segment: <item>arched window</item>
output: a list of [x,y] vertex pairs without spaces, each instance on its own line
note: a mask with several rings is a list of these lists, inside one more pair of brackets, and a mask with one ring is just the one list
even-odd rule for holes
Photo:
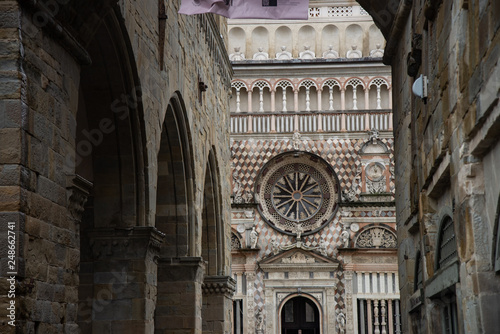
[[448,216],[445,216],[441,223],[437,248],[437,268],[435,269],[440,269],[446,264],[450,262],[457,257],[457,248],[456,244],[454,226],[452,218]]

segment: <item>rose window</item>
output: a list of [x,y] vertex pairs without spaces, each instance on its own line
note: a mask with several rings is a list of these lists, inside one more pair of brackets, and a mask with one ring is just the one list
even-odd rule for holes
[[322,202],[322,197],[321,188],[318,182],[310,174],[299,172],[294,172],[283,176],[275,182],[271,197],[273,206],[280,215],[292,221],[302,221],[307,219],[314,215],[320,209]]
[[266,222],[275,229],[288,234],[296,234],[299,230],[305,235],[313,233],[331,221],[337,209],[338,203],[338,182],[334,173],[330,166],[320,158],[310,153],[302,152],[291,154],[283,154],[271,160],[263,167],[256,183],[256,199],[259,204],[259,211]]

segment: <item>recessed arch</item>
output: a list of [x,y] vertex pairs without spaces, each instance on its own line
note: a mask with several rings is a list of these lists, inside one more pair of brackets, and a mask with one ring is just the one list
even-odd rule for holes
[[318,53],[322,50],[317,50],[316,47],[316,31],[312,26],[306,25],[300,28],[298,32],[298,35],[296,49],[298,53],[304,51],[306,47],[310,48],[311,51],[315,52],[317,57]]
[[249,58],[259,51],[260,48],[262,48],[263,52],[269,52],[269,33],[268,29],[262,26],[260,26],[255,28],[252,32],[252,44],[251,55],[249,55]]
[[[291,52],[293,52],[293,39],[292,32],[290,28],[285,26],[281,26],[275,30],[275,49],[277,53],[281,48],[282,46],[286,47],[286,51]],[[293,56],[297,57],[296,56],[295,53]]]
[[[302,317],[306,321],[308,316],[318,317],[313,321],[309,321],[309,324],[305,321],[307,327],[306,329],[314,330],[318,333],[323,333],[323,310],[321,305],[315,297],[307,293],[293,293],[284,298],[278,307],[277,320],[279,328],[278,333],[286,333],[286,329],[294,330],[296,326],[297,329],[304,328],[302,324],[296,324],[302,322],[302,319],[297,319],[297,316]],[[308,313],[307,306],[310,307]],[[301,310],[305,312],[302,314]],[[291,317],[289,313],[293,314]],[[310,318],[309,320],[314,320]],[[289,327],[291,328],[284,328]]]
[[238,27],[234,27],[229,30],[228,38],[229,40],[229,53],[230,53],[234,52],[235,48],[239,48],[239,51],[245,55],[246,57],[250,56],[246,54],[246,33],[242,28]]
[[[125,263],[119,262],[123,254],[109,253],[97,254],[91,251],[91,245],[104,245],[114,237],[121,238],[120,231],[133,230],[139,226],[143,227],[150,224],[146,214],[149,210],[149,199],[145,188],[149,182],[145,169],[146,161],[144,121],[141,86],[139,80],[130,41],[117,7],[104,6],[98,10],[93,4],[87,3],[85,9],[93,14],[88,20],[97,20],[96,24],[84,26],[93,29],[84,34],[88,39],[83,41],[92,60],[91,65],[81,67],[77,111],[76,115],[75,154],[68,154],[66,162],[69,169],[91,182],[92,186],[80,227],[80,251],[78,298],[79,309],[77,322],[80,328],[87,329],[102,321],[96,314],[96,302],[100,297],[100,282],[95,279],[121,271],[131,271],[132,260]],[[99,306],[101,311],[108,312],[117,300],[112,296],[106,304]],[[71,3],[64,10],[72,11],[79,5]],[[113,315],[110,320],[121,320]],[[87,25],[86,18],[79,22]]]
[[223,275],[224,271],[224,257],[225,247],[224,238],[225,234],[222,220],[220,190],[218,167],[214,149],[212,148],[209,153],[206,166],[203,193],[202,224],[201,229],[201,255],[206,263],[205,271],[207,276]]
[[157,183],[155,226],[167,236],[161,252],[161,257],[171,257],[194,256],[195,243],[194,212],[193,204],[194,200],[192,158],[190,144],[189,133],[184,104],[181,95],[177,93],[171,99],[166,111],[162,129],[157,159],[158,172]]
[[440,220],[438,236],[437,237],[435,268],[437,270],[445,266],[446,264],[451,262],[458,257],[457,245],[456,240],[456,236],[454,228],[454,223],[451,215],[445,214]]

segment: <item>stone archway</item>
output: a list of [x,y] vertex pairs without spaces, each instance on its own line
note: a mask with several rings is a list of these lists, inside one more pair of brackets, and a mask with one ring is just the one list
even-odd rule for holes
[[222,220],[219,175],[214,150],[211,149],[209,155],[205,173],[205,177],[203,197],[202,222],[200,240],[201,238],[201,254],[205,264],[205,276],[203,282],[203,290],[202,323],[203,333],[218,334],[223,334],[231,331],[231,326],[228,320],[229,313],[232,308],[232,296],[235,290],[235,282],[230,276],[226,276],[224,265],[226,234]]
[[174,333],[200,329],[200,322],[195,320],[201,318],[201,305],[200,301],[203,270],[204,266],[200,257],[194,257],[195,252],[193,202],[193,177],[191,151],[188,128],[185,110],[182,98],[177,93],[170,101],[166,112],[162,130],[158,155],[158,170],[155,225],[165,236],[158,261],[157,290],[157,300],[154,317],[155,331],[159,333],[163,332]]
[[310,299],[304,296],[294,296],[286,301],[281,308],[279,316],[281,328],[281,334],[320,334],[321,323],[320,320],[320,311],[317,305]]
[[127,32],[119,18],[118,10],[114,5],[95,8],[89,3],[87,11],[94,11],[100,19],[93,25],[91,33],[82,29],[91,64],[81,68],[77,112],[75,116],[76,130],[69,138],[75,138],[73,150],[66,158],[67,173],[76,175],[73,179],[73,184],[83,185],[88,193],[88,198],[80,225],[80,264],[78,294],[78,323],[83,333],[91,333],[121,331],[132,326],[138,332],[144,332],[152,326],[153,318],[146,310],[148,304],[154,303],[155,295],[145,295],[142,291],[152,284],[145,278],[157,272],[153,259],[163,238],[154,228],[145,226],[147,206],[144,142],[143,117],[140,86]]

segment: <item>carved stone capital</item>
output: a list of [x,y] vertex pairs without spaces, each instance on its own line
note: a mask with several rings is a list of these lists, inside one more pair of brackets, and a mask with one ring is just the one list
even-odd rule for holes
[[67,177],[66,184],[66,189],[68,208],[72,218],[78,222],[80,222],[84,211],[84,207],[93,186],[91,182],[78,175],[71,175]]
[[207,276],[204,280],[202,287],[203,294],[210,295],[210,294],[223,295],[231,299],[236,289],[236,281],[232,278],[228,276]]
[[161,245],[165,235],[154,227],[133,227],[131,228],[97,228],[91,230],[86,233],[88,237],[93,259],[109,258],[118,259],[131,259],[144,258],[147,256],[151,256],[156,259],[159,255]]

